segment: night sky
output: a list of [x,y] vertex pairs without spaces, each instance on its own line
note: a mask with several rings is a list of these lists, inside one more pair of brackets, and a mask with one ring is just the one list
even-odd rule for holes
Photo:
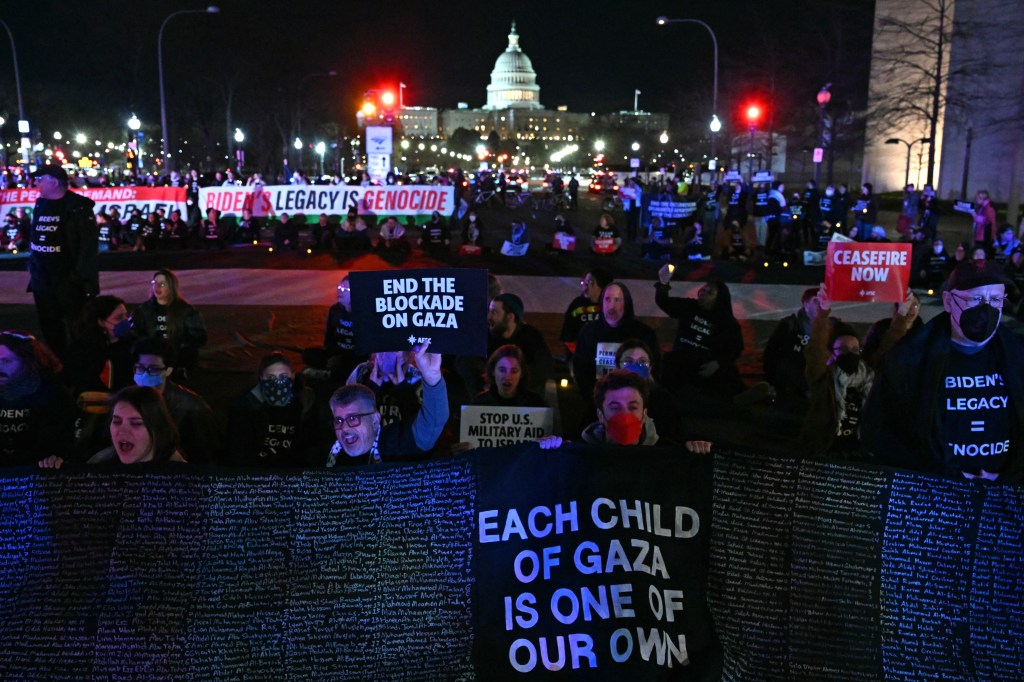
[[[231,97],[232,124],[260,138],[283,137],[297,109],[296,83],[306,75],[336,69],[337,78],[306,78],[302,91],[303,126],[333,121],[354,129],[354,113],[366,88],[407,83],[406,104],[449,108],[464,100],[472,107],[484,105],[491,68],[506,46],[510,23],[516,20],[522,48],[533,61],[545,106],[567,105],[569,110],[606,112],[633,108],[633,89],[641,89],[640,109],[670,112],[679,119],[709,111],[712,86],[712,46],[707,32],[697,25],[656,26],[656,16],[699,18],[716,29],[720,51],[720,111],[727,126],[744,99],[756,92],[775,103],[771,110],[779,127],[814,117],[814,95],[826,80],[834,83],[835,102],[864,106],[873,2],[850,0],[794,0],[766,3],[726,0],[706,4],[634,0],[630,2],[364,2],[220,0],[220,14],[188,14],[173,18],[164,33],[165,77],[171,117],[187,136],[223,138],[226,102]],[[159,124],[156,48],[160,24],[172,11],[206,7],[198,2],[49,1],[6,3],[0,13],[15,35],[27,116],[39,130],[119,130],[134,111],[148,129]],[[7,41],[0,46],[0,114],[15,119],[17,108]]]

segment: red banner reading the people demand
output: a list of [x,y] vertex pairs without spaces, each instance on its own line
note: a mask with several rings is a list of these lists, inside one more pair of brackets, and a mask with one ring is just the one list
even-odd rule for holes
[[911,244],[829,242],[827,252],[825,281],[831,299],[835,301],[879,302],[903,302],[911,275]]

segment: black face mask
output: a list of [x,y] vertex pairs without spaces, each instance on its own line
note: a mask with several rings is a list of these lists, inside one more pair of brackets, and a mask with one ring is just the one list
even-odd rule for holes
[[842,371],[847,374],[854,374],[858,370],[860,363],[860,353],[855,353],[847,352],[839,355],[835,361],[835,365]]
[[996,329],[1001,317],[1001,310],[985,303],[961,311],[959,323],[963,336],[974,342],[979,343],[983,342],[990,338]]

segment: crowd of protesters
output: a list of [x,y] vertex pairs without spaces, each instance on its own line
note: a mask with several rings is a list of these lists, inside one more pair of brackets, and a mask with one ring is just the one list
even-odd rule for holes
[[[798,312],[780,323],[764,354],[764,382],[747,386],[736,367],[744,345],[726,283],[708,280],[693,299],[671,296],[673,268],[662,266],[652,290],[635,291],[614,276],[614,267],[593,269],[582,279],[580,296],[569,303],[555,353],[530,320],[522,298],[492,277],[488,293],[488,358],[443,356],[421,344],[408,351],[359,355],[355,350],[349,279],[339,282],[337,304],[328,311],[323,344],[302,353],[303,368],[280,351],[261,358],[252,386],[233,401],[226,419],[218,419],[204,399],[185,385],[203,367],[198,359],[208,336],[200,311],[188,303],[172,270],[153,272],[150,298],[130,312],[123,299],[99,294],[95,260],[102,220],[94,221],[88,202],[68,192],[68,177],[49,166],[35,173],[42,189],[31,222],[30,288],[36,296],[43,340],[21,331],[0,332],[0,462],[57,467],[65,464],[164,461],[245,466],[335,466],[452,455],[468,447],[458,439],[461,405],[513,408],[556,407],[554,356],[564,359],[583,410],[578,425],[559,421],[555,432],[539,440],[544,449],[558,448],[566,439],[608,445],[676,445],[698,453],[712,447],[700,429],[700,416],[727,415],[740,420],[751,406],[772,402],[796,423],[792,446],[810,455],[912,467],[949,475],[1019,483],[1024,472],[1020,426],[1024,421],[1024,387],[1015,365],[1024,354],[1021,338],[998,325],[1018,294],[1007,271],[1020,264],[1021,248],[1012,229],[996,231],[982,192],[975,211],[976,241],[944,267],[943,313],[925,326],[918,318],[920,303],[912,292],[862,338],[848,325],[832,316],[826,287],[805,291]],[[647,296],[677,325],[670,348],[663,349],[654,330],[636,316],[634,299]],[[342,239],[373,247],[360,216],[351,212]],[[846,228],[847,237],[875,231],[869,211]],[[436,248],[446,247],[451,234],[442,226],[423,235]],[[907,232],[923,231],[930,248],[939,236],[911,220]],[[916,409],[922,423],[900,429],[899,418]],[[905,364],[923,360],[925,376],[908,375]],[[915,202],[918,219],[928,202],[908,192],[906,207]],[[754,231],[769,242],[774,230],[769,219]],[[977,405],[985,405],[987,421],[968,419]],[[927,389],[924,401],[906,391],[917,384]]]
[[[734,365],[743,344],[724,282],[707,282],[693,299],[673,297],[666,271],[651,290],[633,293],[623,281],[609,280],[598,292],[593,319],[582,323],[570,345],[576,401],[584,405],[580,424],[557,421],[554,431],[537,440],[543,449],[556,449],[569,440],[596,445],[657,445],[704,453],[712,449],[701,420],[709,414],[749,420],[754,405],[771,401],[775,414],[787,414],[797,425],[790,442],[793,453],[858,462],[895,465],[959,477],[1019,483],[1024,472],[1019,425],[1024,422],[1024,385],[1016,364],[1024,354],[1024,339],[998,326],[1007,284],[997,264],[966,262],[953,271],[943,296],[946,311],[925,325],[918,318],[920,303],[912,292],[861,339],[850,325],[832,316],[826,286],[806,291],[800,311],[780,322],[764,356],[766,383],[746,386]],[[201,315],[178,293],[179,313],[160,295],[174,275],[165,269],[152,276],[153,297],[130,314],[123,300],[103,294],[89,300],[66,348],[59,356],[29,333],[0,332],[0,456],[5,464],[33,464],[57,468],[72,463],[134,463],[155,461],[248,467],[328,467],[453,456],[472,447],[458,438],[462,405],[508,409],[557,408],[562,399],[553,385],[552,353],[544,337],[529,325],[521,297],[492,282],[488,358],[439,355],[423,344],[405,352],[356,353],[347,277],[339,284],[339,302],[329,311],[323,344],[304,353],[301,365],[281,351],[269,351],[260,359],[253,380],[219,419],[203,398],[184,385],[204,369],[188,360],[205,333]],[[662,349],[653,330],[633,313],[633,296],[648,295],[679,325],[671,349]],[[162,327],[147,328],[144,308],[163,305]],[[590,304],[574,301],[565,312],[569,327]],[[588,273],[581,298],[589,302],[586,290],[605,273]],[[922,376],[907,370],[907,363],[926,362]],[[983,404],[987,423],[979,430],[976,411]],[[923,422],[904,423],[909,411],[918,411]]]

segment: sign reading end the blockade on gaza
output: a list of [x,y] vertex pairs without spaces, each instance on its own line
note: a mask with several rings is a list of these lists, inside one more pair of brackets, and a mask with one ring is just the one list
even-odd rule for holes
[[353,328],[357,353],[408,350],[419,344],[430,343],[430,352],[483,356],[487,355],[487,271],[474,269],[423,269],[362,272],[350,272]]
[[835,301],[880,302],[899,302],[904,300],[911,276],[911,244],[829,242],[827,249],[825,282],[831,299]]

